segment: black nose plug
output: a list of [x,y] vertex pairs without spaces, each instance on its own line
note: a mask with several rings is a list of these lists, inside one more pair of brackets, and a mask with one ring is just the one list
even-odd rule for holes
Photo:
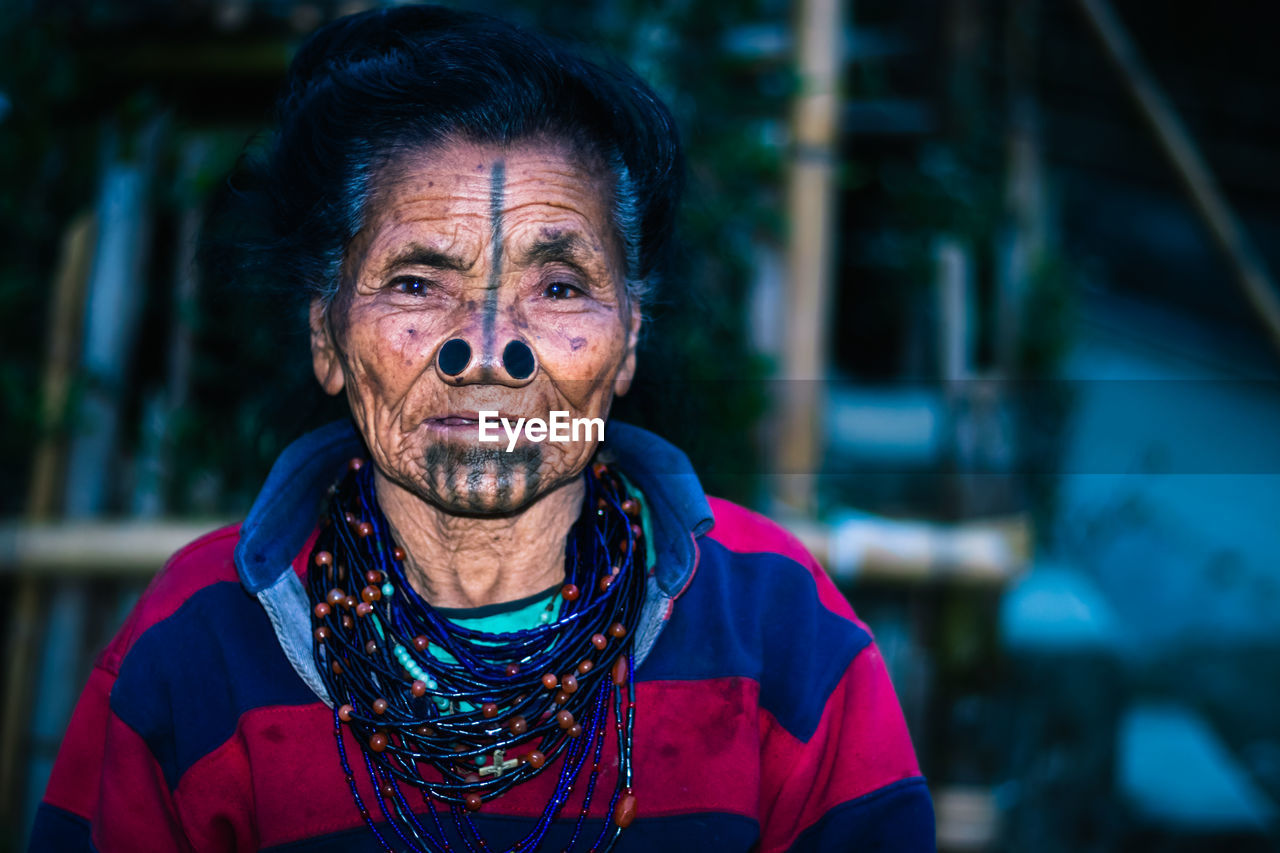
[[522,380],[532,375],[536,366],[534,355],[529,346],[521,341],[513,340],[506,345],[503,352],[503,364],[509,375],[518,380]]
[[471,349],[467,341],[457,338],[448,340],[438,352],[437,361],[440,371],[449,376],[457,376],[465,370],[471,359]]

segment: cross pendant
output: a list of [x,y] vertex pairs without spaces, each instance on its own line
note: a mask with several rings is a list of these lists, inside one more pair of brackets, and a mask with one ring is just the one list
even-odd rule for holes
[[520,762],[515,759],[504,761],[505,751],[500,749],[494,752],[493,757],[492,764],[481,767],[478,772],[481,777],[488,776],[499,777],[506,771],[519,766]]

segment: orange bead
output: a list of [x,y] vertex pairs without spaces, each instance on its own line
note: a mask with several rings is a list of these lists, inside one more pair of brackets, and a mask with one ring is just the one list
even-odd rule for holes
[[351,719],[351,715],[353,710],[353,706],[349,704],[345,704],[340,706],[337,713],[340,720],[344,722],[349,722]]
[[523,716],[517,715],[509,720],[506,725],[509,731],[517,735],[523,734],[527,731],[528,725],[526,720]]
[[580,596],[580,592],[577,586],[573,584],[565,584],[561,590],[561,594],[564,599],[571,602],[577,600]]
[[563,729],[568,729],[575,724],[575,720],[573,714],[566,710],[561,710],[556,715],[557,724]]
[[429,646],[429,641],[424,635],[417,635],[412,641],[415,649],[420,652],[426,651]]
[[420,697],[424,695],[427,689],[426,684],[420,680],[414,680],[411,685],[410,690],[412,695],[416,697]]
[[572,674],[567,674],[562,677],[560,683],[561,689],[567,694],[571,694],[577,691],[578,687],[577,678]]
[[550,690],[556,689],[559,683],[559,679],[553,673],[547,672],[541,678],[541,683],[545,689]]
[[615,580],[615,576],[611,574],[601,577],[598,586],[601,592],[606,592]]
[[477,811],[481,808],[483,801],[481,795],[475,792],[471,792],[465,795],[464,801],[465,807],[470,811]]
[[591,642],[597,649],[602,650],[607,646],[608,640],[602,633],[595,633],[590,639]]
[[626,655],[620,655],[616,660],[611,671],[611,678],[614,684],[618,686],[624,685],[628,681],[629,667]]
[[619,828],[626,828],[632,823],[636,815],[636,798],[627,787],[624,794],[619,800],[615,807],[613,815],[613,821]]
[[403,549],[396,545],[392,550],[392,557],[398,562],[404,561],[406,555]]
[[367,602],[373,602],[379,600],[381,597],[381,592],[379,588],[372,585],[368,585],[361,590],[361,598]]
[[329,628],[322,626],[315,630],[314,634],[315,638],[318,642],[324,642],[330,638],[331,634]]
[[332,564],[332,553],[325,551],[318,551],[314,558],[314,563],[318,566],[324,567]]
[[344,602],[347,597],[344,590],[335,587],[327,593],[326,599],[329,604],[334,607],[338,606]]
[[354,628],[355,623],[351,616],[343,613],[342,620],[342,626],[348,630]]
[[562,690],[558,690],[554,699],[554,703],[563,705],[569,701],[569,694]]
[[481,710],[482,716],[488,719],[490,719],[496,716],[498,712],[498,706],[492,702],[487,702],[482,705]]
[[348,609],[351,609],[357,606],[358,600],[353,596],[347,595],[341,605]]
[[365,577],[368,584],[379,585],[383,582],[383,573],[377,570],[371,569],[367,571]]
[[577,666],[577,671],[579,675],[584,675],[592,669],[594,665],[593,661],[584,658]]
[[508,677],[513,677],[521,671],[518,663],[510,663],[505,667],[505,672]]
[[368,522],[360,522],[356,527],[355,531],[357,535],[362,538],[365,538],[369,536],[373,533],[373,526]]
[[356,606],[356,612],[357,616],[363,617],[368,615],[373,612],[373,605],[365,601],[361,601]]
[[621,638],[625,636],[627,632],[625,627],[620,623],[614,623],[609,629],[608,633],[615,638]]
[[339,661],[335,660],[331,662],[331,669],[334,674],[342,674],[343,669]]
[[385,735],[381,733],[376,733],[369,739],[369,748],[376,752],[380,752],[384,751],[387,745],[387,739]]
[[379,790],[383,797],[390,798],[394,796],[395,792],[394,786],[388,782],[381,785]]
[[621,502],[621,508],[624,513],[630,517],[634,518],[639,514],[640,508],[638,502],[631,498],[628,498]]
[[363,465],[363,460],[358,457],[354,457],[349,461],[348,466],[349,470],[354,471],[359,471]]
[[566,733],[569,737],[574,738],[579,737],[582,733],[582,728],[579,724],[575,723],[566,730]]
[[325,602],[318,602],[313,609],[313,613],[317,619],[322,619],[328,616],[332,611],[330,605]]
[[384,714],[386,712],[388,705],[387,701],[383,698],[376,698],[372,704],[372,709],[375,714],[380,715]]
[[536,769],[542,767],[546,760],[545,756],[541,751],[533,750],[525,755],[522,760],[530,766]]

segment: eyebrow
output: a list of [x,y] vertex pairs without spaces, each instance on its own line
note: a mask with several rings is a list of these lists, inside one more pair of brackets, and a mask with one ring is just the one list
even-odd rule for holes
[[472,264],[457,256],[451,255],[433,248],[416,244],[412,244],[389,260],[384,268],[389,272],[403,266],[417,266],[461,272],[467,272]]
[[587,242],[578,233],[569,233],[535,242],[523,253],[523,259],[526,264],[560,262],[580,267],[594,256]]

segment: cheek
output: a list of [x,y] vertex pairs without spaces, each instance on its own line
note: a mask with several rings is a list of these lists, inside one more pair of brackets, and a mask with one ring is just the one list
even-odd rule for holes
[[560,388],[562,394],[577,408],[593,408],[612,387],[612,383],[621,364],[624,351],[625,332],[615,318],[596,317],[585,323],[581,318],[555,324],[541,336],[539,356],[548,375]]
[[377,315],[373,312],[353,313],[346,335],[346,352],[348,367],[369,390],[381,393],[394,393],[412,383],[422,371],[435,347],[435,332],[431,318],[405,313]]

